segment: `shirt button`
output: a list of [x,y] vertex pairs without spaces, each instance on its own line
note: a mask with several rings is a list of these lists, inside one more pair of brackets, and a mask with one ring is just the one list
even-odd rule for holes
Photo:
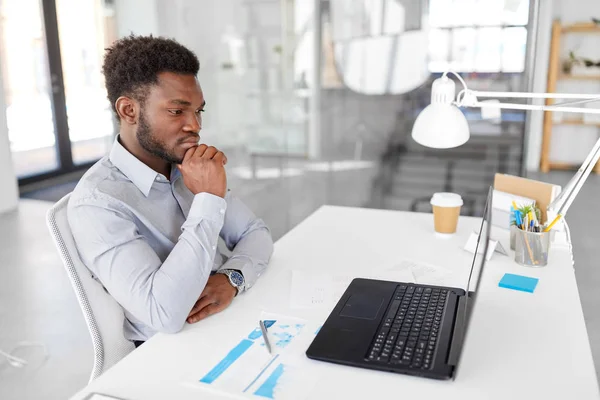
[[219,213],[220,211],[220,214],[224,214],[225,212],[225,210],[224,209],[220,209]]
[[212,246],[212,249],[215,250],[216,250],[216,246]]

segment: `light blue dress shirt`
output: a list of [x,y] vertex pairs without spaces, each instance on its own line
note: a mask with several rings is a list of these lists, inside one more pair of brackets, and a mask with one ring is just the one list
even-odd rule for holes
[[[251,287],[267,266],[273,250],[272,238],[269,230],[262,220],[257,218],[243,203],[228,191],[225,199],[206,193],[194,194],[185,186],[179,170],[173,166],[170,180],[154,171],[131,154],[120,144],[117,138],[109,155],[97,162],[81,179],[71,196],[68,207],[68,218],[79,254],[94,276],[123,308],[125,313],[124,334],[128,340],[147,340],[157,332],[175,333],[181,330],[190,311],[202,292],[212,271],[223,269],[240,270],[245,279],[245,290]],[[219,235],[232,253],[228,259],[217,248]]]

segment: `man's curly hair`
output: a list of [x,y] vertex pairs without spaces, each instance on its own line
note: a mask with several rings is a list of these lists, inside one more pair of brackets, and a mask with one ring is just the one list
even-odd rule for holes
[[137,36],[133,35],[115,41],[112,47],[108,48],[104,57],[103,72],[109,100],[116,114],[115,102],[121,96],[129,96],[143,104],[150,87],[158,83],[158,74],[162,72],[170,72],[180,74],[198,75],[199,67],[199,61],[194,53],[174,40],[161,37],[145,36]]

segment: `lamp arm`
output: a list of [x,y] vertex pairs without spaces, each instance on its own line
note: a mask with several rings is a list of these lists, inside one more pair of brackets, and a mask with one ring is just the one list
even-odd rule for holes
[[449,70],[443,73],[442,77],[447,77],[448,74],[453,74],[460,81],[463,86],[463,89],[457,97],[457,105],[462,105],[461,102],[463,97],[471,98],[475,97],[488,98],[516,98],[539,99],[537,98],[546,99],[583,99],[596,100],[600,101],[600,95],[596,94],[550,93],[522,92],[502,92],[482,91],[472,90],[468,88],[463,78],[457,73],[451,70]]
[[462,107],[496,108],[501,109],[527,110],[540,111],[574,112],[579,113],[600,114],[600,109],[587,108],[581,107],[575,107],[553,106],[524,104],[508,103],[483,102],[475,101],[469,101],[467,95],[457,101],[455,105]]
[[[600,95],[580,94],[550,93],[502,92],[497,92],[475,91],[465,88],[459,92],[454,103],[457,107],[468,107],[491,108],[522,110],[545,111],[572,112],[595,114],[600,114],[600,109],[587,108],[583,107],[564,107],[570,105],[600,101]],[[528,99],[541,98],[564,99],[571,99],[571,101],[550,105],[541,105],[514,103],[488,102],[479,102],[480,97],[511,98],[524,98]]]
[[527,98],[532,99],[541,98],[548,99],[546,98],[557,99],[591,99],[600,100],[600,95],[596,94],[584,94],[562,93],[544,93],[522,92],[500,92],[476,91],[464,88],[477,97],[484,97],[507,98]]

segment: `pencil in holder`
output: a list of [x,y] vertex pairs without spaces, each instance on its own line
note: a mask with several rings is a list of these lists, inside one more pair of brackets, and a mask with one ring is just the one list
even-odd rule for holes
[[550,246],[550,232],[531,232],[516,228],[515,237],[515,262],[521,265],[531,267],[542,267],[547,265]]

